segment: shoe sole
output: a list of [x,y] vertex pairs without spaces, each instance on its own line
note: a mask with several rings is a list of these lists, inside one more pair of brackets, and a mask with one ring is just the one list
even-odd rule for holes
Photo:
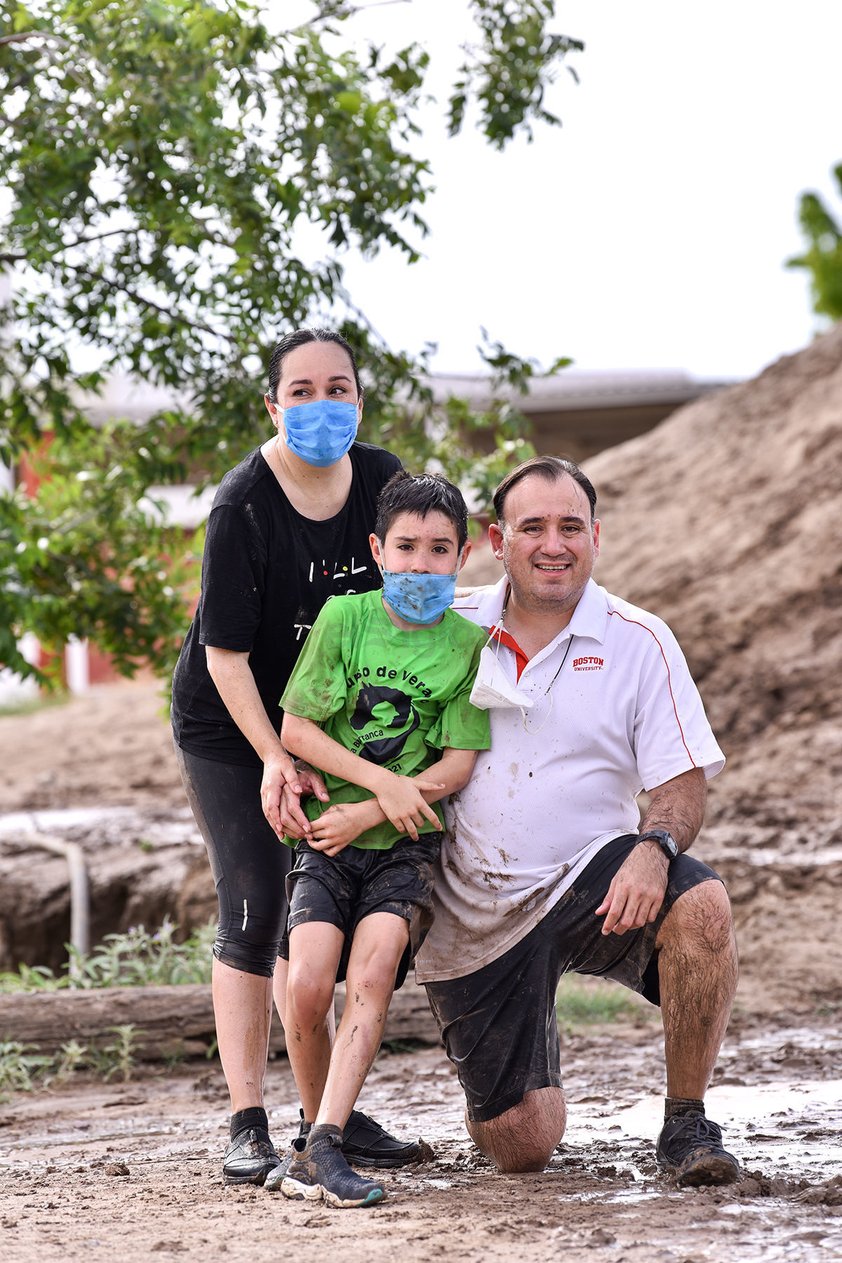
[[286,1176],[280,1186],[280,1190],[285,1197],[292,1199],[300,1199],[312,1202],[323,1201],[326,1205],[336,1208],[362,1208],[377,1204],[385,1195],[385,1190],[378,1188],[373,1189],[362,1199],[343,1199],[336,1194],[319,1184],[307,1185]]
[[658,1158],[658,1164],[665,1173],[674,1177],[678,1186],[722,1185],[737,1182],[743,1177],[738,1163],[731,1155],[702,1154],[685,1168],[680,1168],[665,1162]]
[[381,1188],[373,1188],[364,1199],[343,1199],[329,1190],[322,1187],[322,1191],[324,1203],[335,1208],[364,1208],[375,1205],[384,1199],[385,1191]]
[[419,1151],[408,1156],[374,1158],[370,1156],[347,1151],[343,1148],[342,1153],[348,1163],[356,1167],[371,1169],[394,1169],[413,1164],[417,1164],[425,1160],[423,1152]]
[[223,1184],[232,1186],[243,1185],[263,1186],[266,1179],[274,1167],[271,1167],[254,1175],[234,1175],[223,1172]]
[[286,1175],[280,1185],[280,1190],[285,1197],[292,1199],[301,1199],[306,1201],[315,1202],[322,1200],[323,1192],[321,1185],[317,1184],[305,1184]]

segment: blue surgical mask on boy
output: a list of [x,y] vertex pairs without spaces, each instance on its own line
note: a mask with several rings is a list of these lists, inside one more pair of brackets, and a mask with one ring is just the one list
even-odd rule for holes
[[297,456],[310,465],[324,467],[334,464],[349,451],[355,439],[359,418],[356,404],[339,400],[317,400],[287,408],[283,413],[283,421],[288,448]]
[[383,597],[398,616],[408,622],[425,625],[435,622],[453,602],[458,570],[451,574],[396,572],[383,569],[382,573],[383,579]]

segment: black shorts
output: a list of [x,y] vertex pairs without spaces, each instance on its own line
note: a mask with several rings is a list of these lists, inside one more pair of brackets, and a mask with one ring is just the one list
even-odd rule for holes
[[456,1067],[466,1098],[468,1118],[486,1122],[518,1104],[529,1091],[546,1087],[561,1087],[560,1052],[555,1007],[556,988],[563,973],[574,972],[614,979],[658,1005],[660,1000],[655,942],[664,917],[679,896],[703,881],[722,879],[709,867],[685,853],[672,860],[663,906],[654,922],[621,935],[600,933],[603,919],[594,914],[607,892],[610,882],[636,843],[638,835],[624,835],[603,847],[552,909],[532,931],[499,958],[465,977],[425,984],[449,1059]]
[[409,922],[410,941],[398,967],[395,990],[401,985],[433,921],[432,895],[433,867],[441,845],[442,833],[434,832],[421,835],[417,841],[402,837],[390,850],[371,850],[349,845],[332,858],[313,849],[303,840],[298,843],[296,863],[287,880],[289,911],[287,930],[279,950],[281,957],[289,958],[289,933],[295,926],[308,922],[323,922],[334,925],[344,933],[345,940],[337,973],[337,982],[345,979],[355,928],[363,918],[375,912],[393,913]]

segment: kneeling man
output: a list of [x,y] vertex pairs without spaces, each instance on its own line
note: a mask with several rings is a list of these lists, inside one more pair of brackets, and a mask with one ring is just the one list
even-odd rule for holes
[[[705,1116],[704,1097],[730,1014],[737,976],[737,956],[729,900],[718,874],[686,853],[703,823],[707,780],[725,765],[681,650],[664,621],[604,591],[591,577],[600,546],[594,487],[576,464],[556,457],[536,457],[513,470],[496,489],[490,539],[506,573],[495,587],[457,601],[456,609],[489,632],[472,701],[491,710],[491,750],[480,754],[468,787],[450,797],[447,834],[435,872],[435,922],[415,965],[466,1095],[466,1121],[471,1138],[501,1171],[543,1170],[566,1127],[554,1002],[558,980],[567,970],[614,979],[660,1005],[664,1024],[667,1099],[656,1155],[660,1166],[684,1185],[731,1183],[740,1176],[737,1160],[723,1148],[720,1127]],[[641,821],[636,798],[645,788],[649,802]]]

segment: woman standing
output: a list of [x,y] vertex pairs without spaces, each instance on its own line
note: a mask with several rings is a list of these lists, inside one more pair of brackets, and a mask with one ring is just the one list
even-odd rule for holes
[[[353,351],[342,336],[326,329],[301,329],[286,336],[272,352],[265,404],[277,432],[225,476],[215,497],[207,525],[199,604],[174,673],[172,721],[177,757],[190,804],[207,847],[219,900],[219,919],[214,951],[212,990],[219,1052],[231,1099],[231,1138],[222,1163],[225,1183],[261,1183],[279,1160],[269,1136],[263,1094],[270,1028],[273,974],[279,1011],[283,1019],[286,971],[276,955],[286,916],[285,879],[292,853],[276,836],[307,823],[299,806],[302,793],[327,794],[317,774],[297,767],[281,745],[279,700],[311,624],[329,596],[374,589],[381,583],[368,546],[379,490],[401,464],[386,451],[354,440],[363,410],[363,394]],[[346,1131],[343,1153],[358,1165],[397,1166],[419,1159],[420,1145],[397,1141],[364,1115],[355,1112]]]

